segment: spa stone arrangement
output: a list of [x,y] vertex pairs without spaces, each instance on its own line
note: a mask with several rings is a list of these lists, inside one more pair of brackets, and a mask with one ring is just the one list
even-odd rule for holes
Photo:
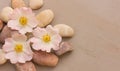
[[29,1],[29,5],[26,5],[25,1],[23,0],[11,0],[11,7],[5,7],[1,10],[0,15],[0,41],[1,45],[0,54],[0,65],[2,65],[6,63],[6,62],[10,62],[11,64],[15,65],[16,69],[16,71],[37,71],[35,65],[33,64],[37,64],[41,66],[46,66],[55,67],[58,63],[59,59],[59,55],[60,56],[68,52],[70,52],[73,50],[73,46],[67,41],[63,41],[62,39],[66,38],[70,38],[74,36],[74,29],[69,26],[65,24],[62,24],[50,25],[54,18],[54,13],[52,10],[48,9],[46,9],[42,11],[35,15],[33,12],[33,10],[37,10],[41,8],[42,7],[44,3],[43,0],[27,0]]

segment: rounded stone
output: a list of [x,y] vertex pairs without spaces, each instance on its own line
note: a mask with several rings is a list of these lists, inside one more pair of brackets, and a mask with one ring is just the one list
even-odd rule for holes
[[74,35],[74,31],[73,28],[70,27],[70,26],[63,24],[58,24],[53,27],[57,29],[58,29],[59,33],[62,37],[72,37]]
[[9,19],[9,15],[13,12],[13,9],[10,7],[4,7],[1,12],[0,15],[1,20],[7,23]]
[[36,17],[39,22],[38,26],[40,27],[44,27],[51,23],[54,17],[54,14],[52,10],[48,9],[46,10],[45,10],[41,12],[37,15],[36,16]]
[[43,0],[30,0],[29,3],[30,8],[33,9],[40,9],[38,8],[42,7],[43,3]]
[[5,53],[1,48],[0,51],[0,65],[5,64],[7,60],[5,57]]

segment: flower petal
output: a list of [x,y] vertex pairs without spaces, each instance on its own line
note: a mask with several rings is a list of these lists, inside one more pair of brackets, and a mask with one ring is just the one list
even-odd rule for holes
[[19,18],[21,15],[21,13],[19,9],[17,8],[13,10],[15,11],[11,12],[13,13],[9,15],[10,19],[14,20]]
[[[38,22],[35,17],[35,15],[32,11],[31,8],[23,7],[22,8],[18,8],[14,9],[13,13],[11,14],[11,18],[9,19],[11,19],[8,23],[8,27],[9,27],[14,30],[18,30],[19,33],[24,34],[28,32],[32,32],[33,28],[37,26]],[[21,25],[19,21],[21,20],[21,17],[24,17],[28,19],[25,19],[26,23],[25,21],[25,25]],[[23,18],[22,20],[24,20]]]
[[33,30],[33,35],[36,37],[40,38],[45,34],[48,32],[43,28],[41,28],[37,27],[37,28]]
[[24,7],[23,7],[19,8],[19,9],[23,15],[28,16],[30,15],[31,17],[31,15],[34,16],[34,14],[30,8]]
[[24,57],[24,53],[20,53],[22,54],[18,54],[18,62],[21,63],[25,63],[26,61]]
[[5,57],[6,59],[10,59],[10,62],[14,64],[17,63],[17,56],[15,52],[10,52],[6,54]]
[[16,30],[20,30],[21,28],[21,26],[17,23],[19,22],[15,20],[12,20],[8,21],[8,25],[7,23],[8,27],[10,27],[12,29]]
[[58,34],[58,30],[54,28],[50,25],[49,24],[46,28],[46,31],[52,36],[56,34]]
[[60,45],[58,44],[62,41],[62,37],[58,34],[57,34],[53,36],[52,35],[52,39],[51,42],[58,46]]
[[32,50],[30,46],[30,44],[27,40],[26,44],[24,44],[25,49],[24,47],[24,53],[25,53],[32,56],[33,54]]
[[5,39],[5,43],[2,48],[5,52],[9,52],[14,50],[14,43],[13,45],[14,40],[10,38],[6,38],[8,39]]
[[18,31],[22,34],[25,34],[27,32],[32,32],[32,28],[27,26],[22,28]]

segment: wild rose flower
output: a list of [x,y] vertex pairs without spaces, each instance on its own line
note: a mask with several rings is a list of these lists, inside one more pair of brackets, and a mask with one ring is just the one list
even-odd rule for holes
[[30,42],[34,43],[32,44],[32,48],[36,50],[40,50],[48,52],[52,51],[51,50],[51,49],[55,50],[59,49],[59,43],[60,43],[62,39],[57,30],[57,29],[54,28],[50,25],[49,25],[45,28],[41,28],[37,27],[37,28],[33,30],[33,33],[34,37],[30,39]]
[[23,8],[18,8],[14,9],[13,13],[10,15],[10,20],[9,20],[7,25],[9,25],[7,26],[14,30],[18,30],[19,33],[24,34],[27,32],[32,32],[33,28],[37,26],[38,22],[36,19],[34,14],[30,8],[22,7]]
[[5,39],[5,43],[2,48],[4,48],[2,49],[6,52],[5,57],[6,59],[10,59],[10,62],[14,64],[17,63],[25,63],[26,61],[30,61],[32,59],[33,55],[33,53],[27,40],[27,37],[24,35],[18,34],[16,34],[11,37],[13,38],[9,38]]

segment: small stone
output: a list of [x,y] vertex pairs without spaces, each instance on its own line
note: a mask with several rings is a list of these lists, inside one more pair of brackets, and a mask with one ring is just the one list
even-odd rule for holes
[[11,29],[9,27],[5,26],[2,31],[0,35],[0,42],[3,43],[5,42],[5,38],[11,37]]
[[1,48],[0,50],[0,65],[4,64],[8,61],[7,60],[5,57],[5,53]]
[[60,48],[59,49],[55,51],[55,54],[59,56],[64,54],[73,50],[73,49],[72,45],[68,42],[63,42],[60,44]]
[[74,31],[73,28],[70,27],[70,26],[63,24],[57,24],[59,25],[55,25],[54,28],[58,29],[59,33],[62,37],[72,37],[74,35]]
[[39,22],[38,26],[40,27],[44,27],[51,23],[54,17],[54,14],[52,10],[48,9],[46,10],[45,10],[39,13],[36,17]]
[[43,0],[30,0],[29,5],[31,9],[39,9],[43,4]]
[[11,2],[12,8],[15,8],[26,7],[26,5],[24,1],[25,0],[12,0]]
[[36,64],[46,66],[56,66],[56,65],[58,62],[58,57],[52,53],[49,53],[41,51],[35,51],[33,55],[33,60]]
[[7,23],[9,19],[9,15],[13,12],[13,9],[10,7],[4,7],[1,12],[0,15],[1,20]]
[[1,31],[3,27],[3,23],[1,19],[0,21],[0,31]]
[[14,31],[12,30],[7,26],[5,26],[0,34],[0,42],[3,43],[5,42],[5,39],[10,37],[12,37],[10,36],[18,31]]
[[31,62],[27,62],[22,64],[20,63],[18,63],[14,66],[16,66],[16,71],[36,71],[35,65]]
[[31,33],[26,33],[27,38],[29,39],[33,37],[33,34]]

